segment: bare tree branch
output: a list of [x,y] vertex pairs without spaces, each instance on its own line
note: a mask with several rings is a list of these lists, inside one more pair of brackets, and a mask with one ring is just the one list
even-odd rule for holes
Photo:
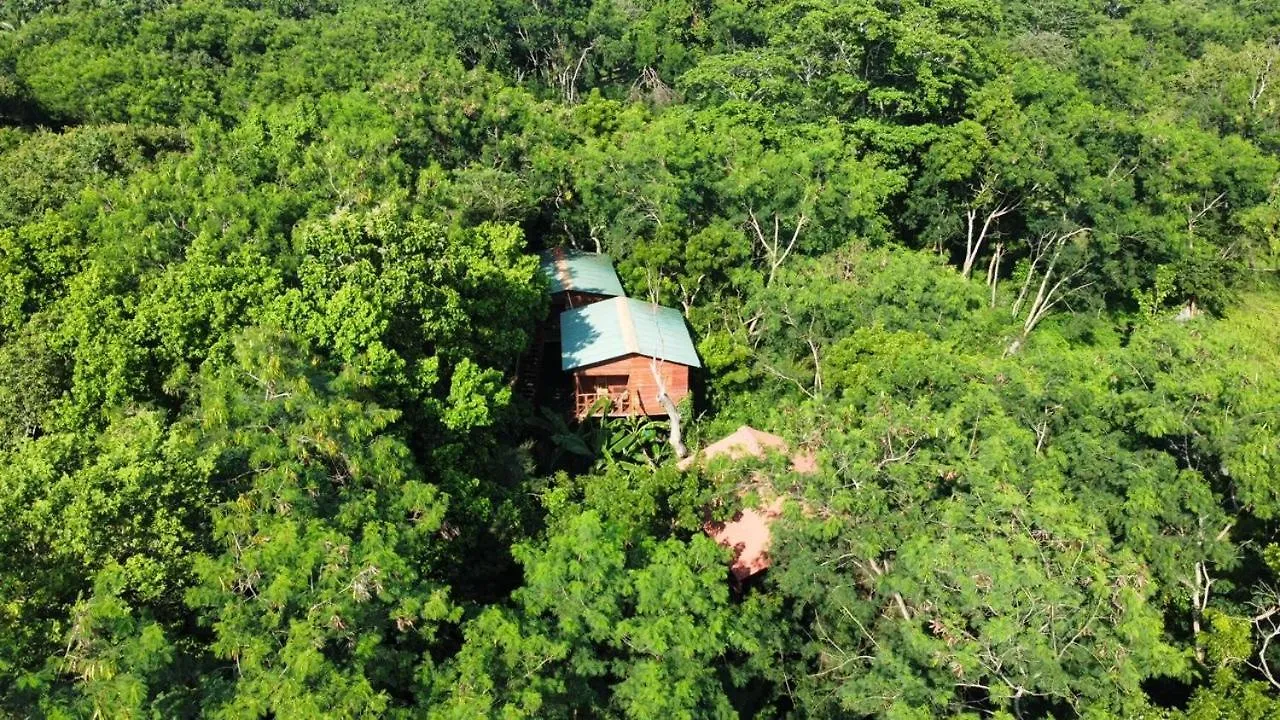
[[[1058,266],[1063,250],[1070,239],[1078,235],[1089,232],[1089,228],[1081,228],[1066,234],[1052,233],[1044,237],[1037,243],[1021,290],[1013,306],[1012,313],[1015,318],[1019,316],[1033,284],[1038,276],[1039,282],[1035,294],[1027,308],[1021,335],[1008,346],[1005,355],[1015,354],[1031,332],[1051,310],[1069,297],[1092,284],[1070,285],[1088,268],[1082,265],[1065,274],[1058,272]],[[1041,272],[1042,261],[1046,262]]]
[[766,278],[766,287],[771,285],[778,270],[794,249],[802,231],[808,220],[807,216],[803,212],[797,217],[796,224],[789,240],[784,246],[781,233],[781,219],[778,213],[773,213],[773,228],[771,237],[764,231],[753,209],[748,209],[749,224],[763,250],[768,267],[768,272]]

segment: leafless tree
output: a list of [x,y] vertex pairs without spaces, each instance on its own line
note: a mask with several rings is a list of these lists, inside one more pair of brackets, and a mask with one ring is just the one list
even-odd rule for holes
[[[678,407],[669,395],[665,377],[661,371],[666,362],[660,360],[656,357],[650,357],[650,369],[658,391],[656,399],[659,404],[667,413],[669,422],[669,443],[678,458],[682,459],[688,455],[687,447],[683,442],[683,419]],[[648,283],[648,294],[650,303],[656,306],[658,298],[658,288],[662,277],[650,275],[647,279]],[[665,340],[659,335],[660,349],[665,349]]]
[[1258,60],[1259,66],[1254,75],[1249,100],[1250,109],[1256,112],[1259,101],[1268,89],[1276,64],[1277,58],[1280,54],[1280,40],[1265,47],[1261,56]]
[[[1014,197],[997,189],[1000,178],[998,174],[983,179],[980,185],[976,188],[964,214],[965,222],[965,254],[961,269],[963,276],[967,279],[971,277],[983,249],[990,239],[997,236],[996,230],[1000,219],[1018,209],[1023,203],[1022,197]],[[1034,185],[1029,192],[1034,193],[1040,186]],[[939,252],[943,248],[939,242]]]
[[1193,636],[1196,640],[1195,654],[1198,661],[1203,663],[1205,658],[1204,647],[1200,644],[1199,639],[1202,629],[1202,620],[1209,603],[1211,587],[1215,581],[1209,574],[1206,562],[1198,561],[1194,564],[1195,576],[1194,583],[1191,587],[1192,593],[1192,622]]
[[[1205,659],[1205,650],[1200,640],[1204,615],[1208,609],[1211,596],[1211,589],[1216,580],[1210,575],[1208,560],[1199,560],[1194,563],[1194,579],[1182,578],[1181,583],[1191,591],[1192,619],[1192,629],[1195,642],[1195,654],[1198,661],[1203,663]],[[1235,522],[1228,522],[1216,535],[1213,542],[1221,542],[1228,537],[1234,526]]]
[[1253,624],[1261,639],[1256,661],[1247,661],[1248,665],[1261,673],[1274,688],[1280,691],[1280,683],[1275,676],[1275,670],[1271,668],[1268,656],[1270,645],[1280,634],[1280,593],[1268,587],[1265,597],[1254,604],[1259,613],[1252,618]]
[[[962,275],[967,279],[971,277],[974,266],[986,240],[993,229],[996,222],[1002,217],[1012,212],[1019,206],[1020,202],[1006,203],[1002,201],[996,204],[994,208],[984,213],[979,207],[970,208],[966,213],[966,247],[965,256],[962,267]],[[985,185],[979,192],[979,198],[989,193],[988,189]],[[980,227],[978,218],[982,218]]]
[[699,274],[697,278],[693,279],[687,286],[684,281],[678,281],[677,285],[680,291],[680,300],[683,311],[686,317],[688,317],[699,293],[703,287],[703,281],[705,278],[705,274]]
[[784,239],[781,227],[781,218],[777,212],[773,213],[773,227],[771,233],[765,231],[753,210],[749,209],[748,213],[750,226],[765,255],[765,259],[768,264],[768,273],[766,279],[766,286],[771,285],[778,270],[794,249],[802,231],[808,220],[807,214],[802,213],[798,216],[792,233],[789,239]]
[[1004,252],[1004,246],[1003,242],[997,242],[988,267],[986,282],[990,290],[990,305],[993,309],[996,305],[1000,266]]
[[584,65],[589,55],[595,46],[594,41],[583,49],[579,55],[576,63],[571,66],[567,64],[561,69],[558,75],[558,81],[561,87],[566,103],[573,104],[577,102],[577,88],[578,80]]
[[[1023,285],[1012,308],[1012,316],[1024,318],[1022,332],[1006,349],[1006,356],[1016,353],[1030,333],[1052,309],[1092,283],[1074,284],[1087,268],[1083,263],[1066,272],[1060,265],[1063,251],[1069,241],[1078,236],[1090,231],[1087,227],[1067,233],[1054,232],[1042,237],[1034,244],[1031,259]],[[1029,295],[1033,285],[1036,289],[1034,296]]]
[[652,358],[650,364],[651,371],[658,389],[657,400],[668,414],[670,431],[669,442],[678,459],[688,456],[688,450],[683,442],[682,425],[683,420],[678,408],[669,396],[664,377],[661,371],[660,360]]
[[651,67],[645,67],[640,75],[632,85],[629,94],[629,99],[636,101],[646,98],[656,105],[666,105],[678,98],[677,93],[663,81],[657,70]]
[[1187,209],[1188,220],[1187,225],[1188,241],[1189,247],[1193,241],[1196,226],[1203,217],[1223,204],[1227,195],[1224,191],[1211,200],[1206,199],[1198,210],[1189,205]]

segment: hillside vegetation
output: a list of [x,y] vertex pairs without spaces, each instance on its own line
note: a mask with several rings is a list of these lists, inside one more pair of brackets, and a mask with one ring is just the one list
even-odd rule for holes
[[[0,716],[20,718],[956,718],[1280,718],[1280,4],[1251,0],[10,0],[0,3]],[[514,370],[550,307],[536,253],[561,246],[611,254],[628,294],[682,310],[704,364],[683,414],[686,443],[697,449],[748,422],[816,455],[818,473],[798,476],[779,458],[677,471],[663,422],[627,419],[572,424],[515,393]],[[769,494],[785,498],[766,573],[737,589],[729,581],[730,554],[702,531]]]

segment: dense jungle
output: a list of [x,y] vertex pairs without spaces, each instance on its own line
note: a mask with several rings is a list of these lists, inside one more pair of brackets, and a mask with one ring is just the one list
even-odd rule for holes
[[[18,718],[856,718],[1252,720],[1280,715],[1280,3],[1266,0],[3,0],[0,4],[0,716]],[[701,361],[676,416],[573,419],[522,394],[518,368],[552,308],[538,253],[556,248],[608,254],[628,295],[679,310]],[[705,530],[767,500],[780,502],[764,573],[731,583],[732,555]],[[780,454],[677,465],[673,420],[692,454],[745,424],[780,436],[815,460],[817,472],[799,474]]]

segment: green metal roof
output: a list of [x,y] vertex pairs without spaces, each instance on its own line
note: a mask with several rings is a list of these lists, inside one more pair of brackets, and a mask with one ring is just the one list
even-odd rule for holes
[[632,354],[639,354],[693,367],[700,367],[700,361],[680,311],[625,297],[616,297],[563,312],[561,318],[562,369],[567,371]]
[[611,260],[608,256],[568,249],[557,248],[541,253],[541,270],[547,281],[549,292],[553,294],[566,291],[573,291],[610,296],[621,296],[625,295]]

